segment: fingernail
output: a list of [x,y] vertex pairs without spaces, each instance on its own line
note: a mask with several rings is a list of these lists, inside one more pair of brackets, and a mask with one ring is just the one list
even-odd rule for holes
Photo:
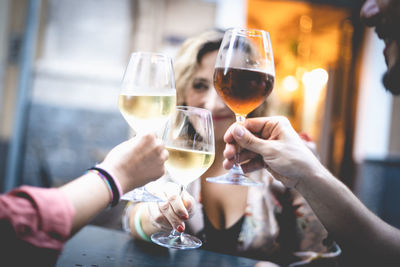
[[188,215],[186,214],[182,214],[181,217],[182,219],[187,220],[188,219]]
[[181,225],[180,224],[177,228],[177,231],[180,232],[184,232],[184,227]]
[[243,128],[240,126],[236,126],[234,130],[234,134],[238,137],[239,137],[239,138],[243,136],[244,132]]

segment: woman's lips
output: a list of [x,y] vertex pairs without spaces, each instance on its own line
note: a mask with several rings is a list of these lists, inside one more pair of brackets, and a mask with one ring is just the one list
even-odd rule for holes
[[213,115],[213,120],[215,121],[219,121],[228,119],[232,118],[232,115],[228,114],[226,115]]
[[390,67],[391,63],[390,61],[391,58],[395,58],[397,56],[393,53],[395,53],[395,47],[394,47],[396,44],[394,40],[395,39],[385,39],[385,47],[383,51],[383,52],[387,66]]

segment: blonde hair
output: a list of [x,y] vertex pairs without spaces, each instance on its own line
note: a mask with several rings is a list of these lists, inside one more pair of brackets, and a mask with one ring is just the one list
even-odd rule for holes
[[[194,75],[199,68],[203,56],[208,53],[218,50],[223,38],[224,32],[219,30],[210,30],[189,38],[182,44],[175,57],[174,62],[175,81],[177,93],[177,105],[185,105],[186,92]],[[265,102],[250,114],[249,117],[266,116],[266,104]]]

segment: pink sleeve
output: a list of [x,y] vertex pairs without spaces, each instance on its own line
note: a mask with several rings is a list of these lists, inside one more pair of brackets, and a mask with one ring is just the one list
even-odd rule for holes
[[64,243],[69,237],[75,211],[73,206],[69,199],[57,188],[41,188],[29,186],[21,186],[6,194],[0,196],[0,221],[8,221],[11,226],[14,230],[16,234],[16,238],[32,244],[37,247],[61,250]]

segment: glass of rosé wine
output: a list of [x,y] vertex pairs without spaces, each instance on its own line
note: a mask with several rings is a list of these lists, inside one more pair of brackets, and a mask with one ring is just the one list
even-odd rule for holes
[[[269,33],[263,30],[235,28],[231,28],[226,31],[219,49],[214,72],[214,87],[227,106],[234,112],[238,123],[244,123],[246,116],[264,102],[266,98],[271,92],[274,86],[275,72],[273,56]],[[255,186],[262,185],[262,183],[255,181],[244,174],[242,169],[239,164],[239,157],[237,154],[235,166],[226,174],[221,176],[206,178],[208,182],[249,186]]]

